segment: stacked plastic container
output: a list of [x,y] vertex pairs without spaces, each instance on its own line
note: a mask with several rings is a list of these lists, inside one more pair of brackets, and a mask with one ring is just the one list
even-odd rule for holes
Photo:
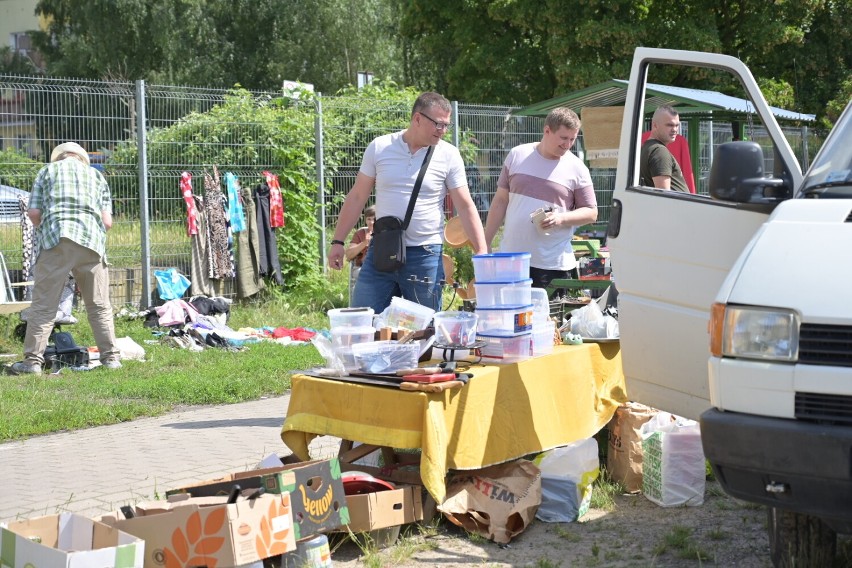
[[375,330],[372,325],[374,313],[373,308],[341,308],[339,309],[332,309],[327,312],[329,319],[333,348],[343,362],[344,368],[347,372],[358,370],[358,365],[353,352],[353,346],[365,343],[372,343],[375,339]]
[[533,340],[532,336],[533,322],[532,280],[528,278],[531,253],[493,253],[473,256],[476,296],[476,312],[478,316],[477,339],[486,343],[481,349],[483,361],[494,363],[511,363],[521,361],[533,355]]
[[550,302],[546,290],[542,288],[532,288],[533,320],[532,326],[533,344],[533,356],[537,356],[552,353],[554,346],[554,340],[556,329],[556,323],[550,317]]

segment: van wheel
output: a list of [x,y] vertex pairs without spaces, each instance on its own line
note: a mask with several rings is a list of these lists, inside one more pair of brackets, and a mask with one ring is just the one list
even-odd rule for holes
[[836,532],[827,525],[819,518],[782,509],[769,507],[768,512],[768,534],[771,559],[775,568],[789,568],[807,566],[833,566],[836,552]]

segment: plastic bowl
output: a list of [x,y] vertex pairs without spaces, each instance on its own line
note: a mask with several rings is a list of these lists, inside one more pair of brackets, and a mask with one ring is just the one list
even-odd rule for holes
[[450,347],[465,347],[471,345],[475,342],[477,327],[478,315],[470,312],[452,311],[439,312],[434,315],[434,322],[437,344]]

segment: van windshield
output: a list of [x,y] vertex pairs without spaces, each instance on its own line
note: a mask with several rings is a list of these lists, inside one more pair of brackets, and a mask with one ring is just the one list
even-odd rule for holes
[[846,108],[829,135],[811,167],[808,171],[803,182],[802,189],[804,197],[821,198],[852,198],[852,102]]

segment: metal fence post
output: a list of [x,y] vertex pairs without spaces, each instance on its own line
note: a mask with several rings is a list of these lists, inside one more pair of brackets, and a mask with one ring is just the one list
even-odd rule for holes
[[138,174],[140,209],[140,221],[142,280],[142,293],[139,306],[144,309],[151,305],[151,261],[149,232],[150,228],[148,204],[148,171],[146,137],[146,125],[145,84],[144,80],[136,80],[136,114],[137,122],[136,133],[138,153]]
[[318,245],[320,262],[324,272],[327,270],[326,245],[326,215],[325,192],[325,180],[323,164],[324,156],[323,148],[322,117],[322,106],[321,93],[317,93],[315,101],[316,110],[315,123],[316,172],[317,170],[318,193],[317,198],[319,203],[318,220],[320,227],[320,237]]
[[454,146],[459,147],[459,138],[460,140],[459,131],[459,118],[458,101],[452,101],[451,104],[452,109],[451,114],[451,122],[453,126],[452,133],[452,142]]

